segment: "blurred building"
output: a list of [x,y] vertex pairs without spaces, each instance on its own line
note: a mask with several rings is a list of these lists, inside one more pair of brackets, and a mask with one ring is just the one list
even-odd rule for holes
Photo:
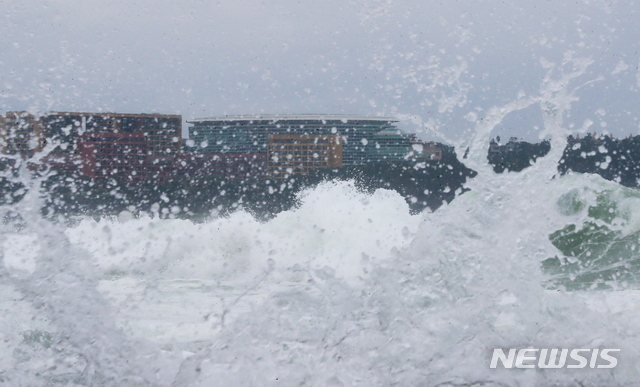
[[442,158],[444,149],[433,141],[426,142],[418,140],[412,141],[412,148],[413,150],[409,157],[413,160],[441,160]]
[[[207,154],[268,154],[268,135],[340,135],[342,148],[342,165],[357,165],[369,162],[375,145],[373,140],[377,133],[389,130],[397,131],[395,124],[398,120],[388,117],[375,117],[348,115],[249,115],[245,116],[230,116],[205,118],[189,121],[193,126],[189,128],[189,140],[190,146],[185,147],[189,152]],[[405,154],[410,151],[410,145],[406,150]]]
[[18,155],[27,158],[42,150],[43,140],[40,121],[33,115],[26,112],[8,112],[0,124],[0,134],[1,150],[3,154],[14,155]]
[[268,173],[270,177],[279,178],[284,178],[290,175],[301,174],[305,174],[317,169],[326,168],[337,168],[343,166],[343,149],[341,137],[337,135],[307,134],[272,134],[268,136]]
[[0,136],[3,154],[19,154],[27,158],[47,147],[47,153],[40,162],[51,167],[76,171],[98,180],[103,180],[109,176],[116,179],[136,183],[147,177],[162,181],[172,172],[175,159],[182,147],[182,117],[178,115],[75,112],[47,112],[38,117],[24,112],[8,112],[5,119],[0,124]]
[[54,141],[60,145],[55,150],[65,152],[72,150],[77,150],[78,146],[77,142],[82,134],[94,132],[111,133],[142,133],[148,148],[148,155],[161,158],[175,155],[181,150],[182,142],[182,119],[181,115],[144,114],[69,112],[51,112],[43,114],[40,118],[43,134],[47,141]]
[[415,134],[405,133],[396,127],[397,120],[389,117],[373,117],[350,115],[269,115],[229,116],[197,119],[190,122],[189,141],[183,145],[181,115],[66,112],[47,112],[37,117],[26,112],[9,112],[0,121],[0,144],[3,153],[27,158],[46,148],[46,154],[39,162],[49,167],[74,171],[100,181],[112,178],[136,184],[148,178],[160,183],[177,174],[214,175],[237,178],[270,176],[282,178],[291,175],[308,173],[312,170],[378,162],[421,159],[440,160],[443,152],[433,143],[425,143],[416,139]]
[[7,112],[5,117],[0,121],[0,137],[2,141],[2,151],[6,154],[30,154],[42,150],[43,146],[52,143],[56,145],[54,152],[61,153],[66,153],[78,150],[78,142],[82,134],[90,132],[129,133],[142,133],[147,144],[149,155],[160,157],[177,154],[182,148],[182,117],[178,115],[146,114],[102,113],[78,112],[47,112],[37,117],[25,112]]
[[367,158],[369,161],[378,162],[391,161],[404,159],[412,150],[412,144],[417,142],[415,134],[409,134],[397,129],[388,129],[376,133],[369,139],[370,145],[366,147]]
[[139,183],[145,180],[149,171],[147,164],[148,146],[142,133],[87,132],[80,136],[79,144],[80,148],[82,175],[90,177],[98,182],[102,182],[112,178],[122,182],[131,183]]

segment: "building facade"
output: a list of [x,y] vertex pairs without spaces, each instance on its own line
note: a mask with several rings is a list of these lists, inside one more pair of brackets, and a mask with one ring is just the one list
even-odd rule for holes
[[26,112],[7,112],[6,117],[3,118],[3,122],[0,126],[0,134],[1,150],[3,154],[14,155],[19,155],[25,158],[31,157],[37,152],[41,151],[44,144],[40,120],[33,115]]
[[390,130],[389,129],[377,133],[370,138],[371,146],[366,147],[367,157],[368,161],[379,162],[391,161],[404,159],[412,150],[412,145],[417,141],[414,134],[408,134],[398,129]]
[[328,168],[340,168],[343,164],[343,149],[341,137],[337,135],[305,134],[304,135],[294,134],[273,134],[268,136],[268,158],[268,176],[275,178],[284,178],[292,175],[301,174],[305,174],[317,169]]
[[430,142],[425,142],[421,144],[422,146],[422,152],[428,160],[441,160],[443,155],[443,149],[437,145],[434,141],[428,141]]
[[173,156],[180,152],[182,147],[182,117],[178,115],[148,114],[104,113],[72,112],[50,112],[42,115],[39,119],[45,139],[49,141],[55,141],[60,144],[55,151],[62,152],[74,151],[78,149],[78,141],[81,135],[92,132],[109,133],[141,133],[148,146],[147,152],[150,156],[159,157]]
[[402,160],[439,160],[443,152],[433,143],[425,143],[395,127],[397,120],[389,117],[373,117],[349,115],[260,115],[205,118],[189,121],[193,126],[189,128],[189,142],[183,145],[182,134],[182,119],[181,115],[66,112],[50,112],[37,116],[24,112],[9,112],[0,121],[0,145],[3,153],[28,158],[46,148],[47,154],[39,162],[55,168],[71,170],[99,181],[106,181],[110,178],[136,184],[146,179],[160,183],[177,174],[216,175],[234,178],[263,177],[284,178],[291,175],[308,173],[316,169],[365,164],[371,162],[390,162]]
[[47,112],[38,117],[24,112],[8,112],[5,119],[0,123],[0,137],[3,154],[19,154],[27,159],[48,146],[47,154],[40,162],[56,168],[72,170],[100,181],[105,180],[109,177],[131,183],[137,183],[148,177],[160,182],[172,173],[175,159],[182,150],[182,117],[178,115],[110,113],[71,112]]
[[425,142],[418,140],[416,140],[412,145],[413,150],[409,156],[409,159],[416,161],[438,160],[442,160],[443,154],[444,149],[433,141]]
[[80,148],[82,175],[90,177],[98,182],[102,182],[112,178],[122,182],[133,184],[139,183],[145,180],[149,171],[147,166],[148,146],[142,133],[89,132],[81,135],[79,143]]
[[189,128],[189,138],[191,146],[186,147],[187,151],[205,154],[268,154],[269,135],[340,135],[342,148],[342,165],[357,165],[369,162],[371,155],[370,149],[376,147],[373,139],[377,133],[387,130],[398,130],[395,126],[396,119],[388,117],[375,117],[344,115],[255,115],[251,116],[229,116],[197,119],[189,121],[193,126]]

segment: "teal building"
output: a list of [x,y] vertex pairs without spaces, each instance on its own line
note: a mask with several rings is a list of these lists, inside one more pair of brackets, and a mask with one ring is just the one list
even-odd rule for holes
[[352,115],[244,115],[242,116],[228,116],[196,119],[187,122],[192,125],[189,129],[189,140],[184,147],[185,153],[216,154],[267,154],[268,134],[279,134],[311,135],[318,134],[339,135],[342,140],[342,165],[356,165],[374,161],[401,159],[411,151],[411,143],[415,140],[415,136],[404,133],[395,126],[398,120],[390,117],[360,116]]

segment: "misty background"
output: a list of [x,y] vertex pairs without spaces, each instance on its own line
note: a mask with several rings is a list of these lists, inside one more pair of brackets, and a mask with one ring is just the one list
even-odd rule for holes
[[[571,71],[569,58],[591,58],[589,70],[570,87],[578,96],[564,122],[567,127],[621,137],[639,133],[640,71],[638,7],[635,2],[577,0],[573,2],[529,1],[348,1],[328,0],[321,2],[284,0],[268,1],[98,1],[94,0],[0,1],[0,111],[102,111],[181,114],[184,120],[231,114],[323,113],[396,116],[402,120],[399,126],[424,138],[457,143],[467,140],[488,109],[520,98],[538,95],[545,75],[556,77]],[[538,142],[537,128],[541,128],[540,107],[536,105],[509,116],[493,132],[505,139],[514,136]]]

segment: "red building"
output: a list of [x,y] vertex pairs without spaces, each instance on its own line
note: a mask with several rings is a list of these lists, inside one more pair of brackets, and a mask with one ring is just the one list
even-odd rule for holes
[[24,113],[7,113],[7,118],[0,117],[0,152],[12,154],[21,153],[27,158],[47,147],[47,154],[39,159],[30,161],[33,168],[45,170],[50,168],[88,177],[101,184],[113,179],[126,184],[136,184],[146,181],[162,184],[169,178],[180,175],[217,176],[234,179],[265,177],[267,169],[267,154],[244,153],[232,154],[182,154],[182,117],[178,115],[64,112],[48,112],[38,117]]
[[148,144],[144,137],[143,133],[123,133],[94,132],[81,135],[79,145],[82,163],[81,171],[82,175],[90,177],[97,181],[104,181],[111,178],[128,183],[138,183],[144,181],[148,175],[147,162]]
[[147,174],[147,178],[153,181],[157,184],[163,184],[166,182],[167,178],[174,174],[175,167],[175,163],[177,162],[179,155],[175,155],[173,156],[148,156],[146,166]]

